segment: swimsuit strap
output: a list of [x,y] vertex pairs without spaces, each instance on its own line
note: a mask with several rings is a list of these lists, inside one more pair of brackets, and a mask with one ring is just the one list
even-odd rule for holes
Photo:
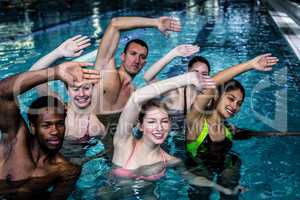
[[[197,151],[199,147],[203,142],[204,140],[207,136],[209,131],[208,124],[206,119],[204,119],[204,122],[203,127],[201,132],[198,136],[196,140],[197,141],[190,142],[192,143],[187,144],[187,151],[191,153],[194,158],[197,154]],[[229,139],[231,142],[233,139],[233,135],[231,131],[225,126],[224,125],[225,133],[225,137]]]
[[164,169],[168,168],[167,167],[167,163],[168,163],[165,153],[162,149],[160,149],[160,153],[162,161],[163,161]]
[[86,129],[85,136],[89,136],[89,132],[90,122],[90,115],[89,113],[87,125]]
[[129,157],[125,163],[124,167],[122,168],[127,169],[127,166],[133,155],[136,148],[136,146],[137,146],[135,141],[133,141],[133,149]]
[[204,123],[202,129],[202,130],[198,136],[196,140],[188,144],[187,145],[187,151],[191,153],[194,158],[197,154],[198,147],[200,146],[208,134],[209,128],[208,129],[208,124],[206,119],[204,119]]
[[184,113],[183,113],[185,117],[187,114],[187,99],[186,95],[187,91],[186,93],[186,87],[184,87]]
[[224,125],[225,129],[225,134],[226,138],[228,138],[231,142],[233,139],[233,135],[231,131],[225,126]]

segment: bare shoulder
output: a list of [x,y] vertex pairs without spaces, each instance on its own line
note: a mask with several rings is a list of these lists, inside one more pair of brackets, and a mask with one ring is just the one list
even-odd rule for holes
[[168,161],[168,166],[173,166],[178,164],[182,162],[183,161],[179,158],[173,156],[165,152],[167,163]]
[[57,172],[64,176],[69,175],[79,175],[81,171],[81,167],[80,166],[73,163],[69,161],[61,155],[58,155],[56,159],[55,165],[57,168],[58,169]]

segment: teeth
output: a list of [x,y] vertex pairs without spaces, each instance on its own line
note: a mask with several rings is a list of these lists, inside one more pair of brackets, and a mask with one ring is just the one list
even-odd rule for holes
[[164,135],[159,133],[157,134],[153,134],[153,136],[157,139],[162,139]]
[[232,114],[230,115],[234,114],[234,112],[227,108],[226,107],[226,111],[230,114]]

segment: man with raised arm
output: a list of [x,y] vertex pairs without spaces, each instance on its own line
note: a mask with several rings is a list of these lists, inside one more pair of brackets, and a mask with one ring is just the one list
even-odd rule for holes
[[121,57],[122,62],[120,68],[116,70],[116,65],[114,59],[115,54],[119,41],[121,31],[135,28],[150,27],[156,27],[164,34],[170,31],[180,31],[181,27],[179,21],[176,20],[169,17],[152,18],[134,17],[116,17],[118,18],[113,18],[105,32],[100,44],[98,51],[95,65],[97,70],[101,72],[103,78],[98,87],[102,86],[97,92],[101,91],[97,98],[98,105],[96,107],[98,113],[105,114],[115,112],[120,112],[126,104],[134,88],[131,82],[134,77],[142,68],[145,64],[148,53],[148,46],[144,41],[137,39],[132,40],[127,43]]
[[65,118],[66,114],[64,104],[54,97],[48,96],[41,97],[34,101],[30,106],[27,114],[31,131],[30,131],[21,115],[19,108],[16,102],[16,96],[38,85],[48,81],[58,79],[73,85],[78,81],[86,80],[91,83],[96,83],[100,77],[98,71],[85,69],[81,67],[91,65],[90,63],[85,63],[67,62],[52,68],[26,72],[16,75],[10,77],[0,81],[0,128],[1,132],[0,145],[0,199],[39,199],[43,198],[50,199],[66,199],[80,173],[80,168],[66,160],[59,152],[62,145],[65,131]]

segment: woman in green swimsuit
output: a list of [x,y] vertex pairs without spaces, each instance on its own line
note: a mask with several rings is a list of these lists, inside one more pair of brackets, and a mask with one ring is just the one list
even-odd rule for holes
[[[245,96],[245,92],[243,87],[237,80],[230,80],[235,76],[249,70],[254,69],[262,71],[268,71],[272,69],[271,66],[277,63],[277,58],[273,57],[269,54],[265,54],[257,57],[249,61],[226,69],[218,73],[213,79],[218,87],[218,92],[212,89],[204,90],[202,95],[198,95],[190,111],[187,116],[187,154],[186,165],[188,169],[196,175],[203,176],[211,180],[217,175],[217,182],[224,187],[233,188],[239,184],[241,160],[231,150],[232,144],[232,140],[239,135],[246,135],[245,131],[239,130],[239,131],[226,125],[226,120],[234,115],[239,111]],[[189,195],[190,199],[209,199],[210,192],[210,188],[199,188],[193,185],[189,191]],[[229,196],[224,194],[220,194],[222,199],[238,199],[238,196]]]

